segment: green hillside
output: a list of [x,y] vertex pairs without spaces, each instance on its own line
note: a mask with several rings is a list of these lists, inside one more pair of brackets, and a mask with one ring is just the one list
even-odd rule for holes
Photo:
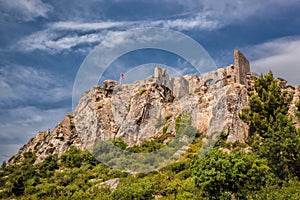
[[[291,100],[291,94],[287,91],[282,90],[281,86],[274,78],[272,72],[258,78],[255,82],[255,92],[249,92],[249,107],[243,109],[239,117],[250,125],[250,135],[245,143],[226,143],[227,134],[222,132],[218,142],[208,153],[205,157],[199,156],[204,134],[197,134],[189,149],[174,163],[159,170],[146,173],[131,174],[107,167],[99,162],[87,151],[81,151],[73,147],[59,158],[55,155],[49,156],[43,163],[35,164],[35,153],[31,152],[24,155],[25,160],[18,157],[13,158],[18,164],[12,165],[2,164],[0,172],[0,198],[5,199],[104,199],[126,200],[135,199],[139,200],[146,199],[236,199],[300,199],[300,130],[296,130],[288,111]],[[149,152],[160,148],[164,146],[159,138],[150,142],[146,142],[139,147],[128,148],[122,140],[112,141],[116,146],[132,152]],[[116,178],[120,178],[120,183],[115,190],[101,183]],[[297,102],[296,117],[300,118],[300,102]],[[187,121],[186,130],[192,129]]]

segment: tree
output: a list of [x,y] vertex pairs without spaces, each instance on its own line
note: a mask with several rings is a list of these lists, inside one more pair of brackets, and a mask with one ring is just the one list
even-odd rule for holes
[[267,158],[270,165],[275,173],[281,178],[287,178],[291,176],[296,176],[300,177],[299,166],[300,168],[300,138],[298,133],[292,122],[292,118],[288,116],[289,105],[293,95],[283,90],[282,86],[274,79],[272,72],[269,72],[267,75],[259,77],[255,82],[255,92],[250,93],[249,104],[249,108],[243,109],[241,116],[243,120],[249,123],[252,136],[249,140],[249,144],[256,153],[261,156]]
[[146,178],[142,179],[135,179],[131,177],[132,178],[129,178],[118,186],[118,187],[112,194],[112,198],[118,200],[122,200],[135,199],[142,200],[153,199],[154,185],[154,183],[150,180]]
[[285,199],[292,200],[299,200],[300,198],[300,192],[299,194],[300,189],[300,185],[299,181],[290,180],[289,182],[283,184],[281,187],[277,185],[270,186],[265,188],[262,188],[262,190],[256,191],[252,193],[247,197],[248,199],[265,200],[275,200],[273,199],[280,200],[287,200]]
[[90,164],[94,166],[99,162],[86,150],[87,151],[81,151],[75,147],[73,145],[70,149],[61,156],[61,162],[67,167],[73,168],[74,167],[78,167],[78,168],[84,163]]
[[207,197],[211,199],[231,199],[232,197],[239,198],[245,198],[247,194],[259,189],[269,184],[272,180],[273,175],[267,165],[267,161],[258,157],[252,153],[247,154],[239,151],[235,151],[230,153],[226,153],[216,149],[213,149],[206,157],[200,158],[193,164],[193,176],[197,187],[203,190],[203,197]]
[[16,178],[12,185],[12,193],[17,196],[23,195],[24,193],[25,186],[24,185],[24,175],[22,174],[17,177]]
[[59,168],[58,163],[58,159],[57,155],[49,155],[42,163],[38,164],[38,171],[40,176],[43,177],[51,177],[49,176],[53,175],[54,171],[55,170]]

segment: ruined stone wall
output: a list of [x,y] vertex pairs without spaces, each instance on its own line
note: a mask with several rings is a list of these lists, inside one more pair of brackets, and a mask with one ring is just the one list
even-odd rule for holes
[[238,50],[235,49],[234,52],[234,67],[236,71],[236,82],[245,85],[247,85],[247,74],[250,73],[250,66],[249,62],[245,56]]
[[168,75],[166,71],[168,70],[164,69],[163,69],[157,66],[156,68],[155,66],[154,72],[154,76],[153,74],[154,79],[154,83],[155,82],[158,84],[163,85],[167,87],[172,90],[173,88],[174,87],[172,77],[171,79],[169,75]]
[[188,75],[181,77],[172,78],[167,74],[166,70],[159,67],[154,68],[154,74],[151,79],[147,79],[152,81],[149,82],[154,82],[167,87],[173,91],[175,97],[179,98],[186,95],[191,94],[197,94],[201,95],[211,91],[211,90],[235,83],[238,83],[246,86],[248,85],[247,76],[250,72],[250,67],[249,62],[245,56],[238,50],[234,50],[234,64],[228,66],[224,68],[220,68],[212,72],[205,73],[200,76],[192,75]]

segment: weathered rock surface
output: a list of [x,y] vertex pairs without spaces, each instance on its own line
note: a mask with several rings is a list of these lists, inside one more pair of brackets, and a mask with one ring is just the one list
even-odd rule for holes
[[[75,129],[75,126],[73,120],[73,116],[69,113],[54,129],[51,133],[49,129],[43,132],[38,133],[25,145],[19,150],[18,154],[21,155],[26,152],[32,151],[36,152],[37,158],[36,163],[42,162],[46,157],[52,154],[56,154],[60,156],[65,152],[72,146],[75,146],[82,150],[82,143]],[[14,161],[11,159],[10,164]]]
[[111,179],[101,183],[97,184],[96,187],[100,187],[99,188],[107,186],[112,190],[115,190],[120,183],[120,179],[118,178],[113,178],[115,179]]
[[148,140],[162,134],[163,125],[168,125],[167,132],[175,134],[175,119],[183,112],[191,115],[192,125],[200,131],[209,135],[218,132],[224,131],[229,132],[228,140],[232,142],[238,140],[243,141],[244,138],[248,131],[248,126],[239,119],[238,114],[243,107],[247,106],[247,86],[237,81],[242,79],[246,81],[247,77],[248,69],[241,69],[237,72],[237,67],[245,67],[241,61],[243,57],[239,63],[241,66],[234,65],[205,74],[200,77],[194,76],[188,76],[172,78],[167,74],[166,70],[158,67],[154,69],[154,75],[143,81],[138,81],[132,84],[126,84],[120,85],[114,81],[106,81],[103,86],[94,87],[83,95],[74,114],[75,118],[76,129],[83,143],[83,147],[89,149],[93,147],[99,140],[108,140],[116,138],[122,138],[129,146],[138,145],[144,140]]
[[289,108],[289,113],[292,117],[293,115],[293,123],[298,130],[300,127],[299,121],[300,121],[295,115],[295,112],[297,108],[296,107],[296,103],[299,102],[300,94],[300,86],[296,86],[294,87],[286,87],[286,89],[292,93],[293,93],[293,98],[291,102],[291,104]]
[[[36,162],[40,162],[46,158],[49,154],[57,154],[60,156],[72,146],[76,146],[81,149],[92,149],[98,141],[108,140],[116,138],[122,138],[129,146],[138,145],[145,140],[149,140],[165,133],[176,134],[175,127],[175,120],[182,113],[188,113],[191,117],[192,126],[209,136],[221,131],[228,132],[228,142],[243,141],[248,134],[248,126],[241,120],[238,115],[242,108],[246,107],[248,100],[247,91],[253,90],[254,81],[257,76],[250,73],[250,67],[248,61],[241,52],[235,50],[234,55],[235,64],[203,75],[199,77],[195,75],[172,78],[167,74],[166,70],[158,67],[154,69],[154,75],[144,80],[129,84],[121,84],[112,80],[106,80],[102,86],[96,86],[84,93],[73,115],[69,114],[61,121],[51,133],[49,130],[39,133],[20,149],[19,154],[30,151],[36,151],[38,158]],[[291,114],[295,112],[295,104],[298,100],[300,93],[300,87],[290,88],[294,95],[290,112]],[[285,80],[280,80],[282,84],[286,84]]]

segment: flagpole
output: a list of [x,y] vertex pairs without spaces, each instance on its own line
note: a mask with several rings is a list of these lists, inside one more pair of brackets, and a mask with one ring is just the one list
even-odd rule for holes
[[125,76],[122,72],[120,75],[120,85],[122,85],[122,79],[126,78],[125,77]]

